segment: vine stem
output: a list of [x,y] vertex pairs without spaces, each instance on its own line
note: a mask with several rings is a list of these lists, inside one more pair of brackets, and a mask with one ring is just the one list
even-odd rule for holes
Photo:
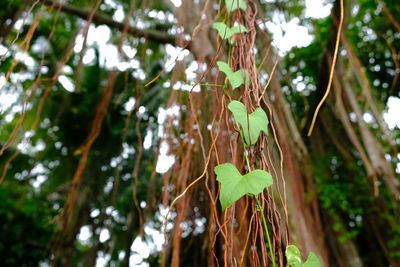
[[330,72],[329,79],[326,91],[323,97],[319,103],[314,113],[310,127],[307,136],[311,136],[319,111],[321,107],[327,98],[330,92],[333,79],[333,75],[334,75],[338,52],[340,44],[340,37],[342,29],[344,17],[344,5],[343,1],[345,0],[340,0],[340,19],[338,28],[333,58]]
[[258,196],[254,196],[255,199],[262,218],[263,225],[265,234],[264,232],[265,237],[266,237],[270,252],[270,255],[273,267],[275,267],[276,266],[274,254],[275,254],[272,245],[269,234],[267,223],[264,213],[259,200],[257,197]]
[[[269,248],[271,261],[272,261],[272,267],[276,267],[274,252],[269,234],[266,218],[260,202],[256,195],[250,194],[247,195],[253,196],[256,201],[257,209],[260,212],[262,219],[264,231],[264,235],[267,240],[267,243]],[[243,136],[244,133],[241,130],[240,134],[243,144],[245,150],[244,153],[249,173],[251,170],[247,151],[245,142]],[[240,129],[239,125],[237,125],[239,128]]]

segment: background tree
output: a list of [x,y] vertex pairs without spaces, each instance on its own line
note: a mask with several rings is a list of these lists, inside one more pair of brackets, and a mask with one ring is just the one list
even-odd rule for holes
[[[286,266],[285,249],[288,244],[297,244],[304,257],[313,251],[325,266],[400,266],[399,165],[399,128],[389,127],[384,117],[388,102],[399,103],[400,47],[400,3],[380,0],[344,1],[344,21],[331,91],[320,111],[311,138],[307,136],[313,114],[327,88],[340,18],[340,1],[327,1],[332,7],[331,16],[319,19],[308,16],[305,1],[242,1],[247,8],[231,8],[228,1],[166,1],[87,0],[83,1],[9,0],[1,4],[0,15],[0,171],[0,266],[133,266],[145,263],[150,266],[262,266],[269,265]],[[216,181],[214,166],[228,162],[233,163],[242,174],[256,168],[269,171],[275,183],[256,198],[247,195],[223,212],[218,198],[221,184]],[[253,148],[244,147],[237,127],[227,106],[231,100],[241,100],[250,112],[259,107],[266,111],[269,121],[268,135],[263,132]],[[278,17],[288,21],[296,17],[314,37],[309,45],[280,53],[267,29],[268,23]],[[233,71],[246,70],[250,78],[233,91],[228,77],[217,68],[216,61],[229,62]],[[216,21],[229,25],[242,24],[247,31],[238,33],[229,41],[211,26]],[[265,241],[261,211],[265,214],[272,246]],[[164,217],[171,206],[165,237],[163,231]]]

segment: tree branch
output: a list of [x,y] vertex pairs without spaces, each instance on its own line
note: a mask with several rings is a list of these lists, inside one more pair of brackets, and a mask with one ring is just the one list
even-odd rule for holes
[[[180,44],[176,43],[176,37],[159,31],[151,30],[144,30],[129,26],[127,32],[134,37],[141,38],[141,37],[145,38],[150,41],[166,44],[178,45]],[[90,11],[80,8],[72,6],[67,5],[63,5],[59,3],[52,0],[41,0],[40,2],[48,6],[52,6],[56,9],[60,7],[62,12],[78,17],[85,20],[88,18]],[[117,22],[108,16],[100,13],[96,13],[93,17],[93,23],[96,25],[106,25],[111,28],[123,31],[124,27],[124,23]],[[27,3],[32,4],[32,0],[23,0]],[[185,45],[179,45],[181,46],[186,46]]]

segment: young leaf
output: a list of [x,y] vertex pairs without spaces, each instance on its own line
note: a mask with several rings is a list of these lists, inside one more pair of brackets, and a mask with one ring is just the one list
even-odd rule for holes
[[231,37],[235,34],[239,33],[243,33],[248,32],[248,31],[245,26],[244,26],[240,24],[236,26],[229,28],[225,23],[221,22],[217,22],[212,24],[213,28],[217,30],[219,34],[222,39],[228,39],[231,43]]
[[217,22],[213,23],[212,27],[217,30],[221,38],[224,39],[228,38],[229,27],[224,23],[222,22]]
[[302,266],[302,263],[301,254],[298,248],[294,245],[290,245],[286,248],[286,252],[285,252],[288,264],[294,266],[294,267],[298,267]]
[[306,261],[307,262],[302,263],[301,254],[298,248],[294,245],[289,245],[286,249],[286,256],[288,264],[289,265],[295,267],[320,267],[322,266],[318,258],[315,254],[311,252],[308,257]]
[[240,24],[235,26],[234,26],[230,28],[229,29],[229,33],[232,37],[235,34],[248,32],[247,28],[244,25]]
[[247,7],[246,3],[242,0],[225,0],[225,3],[228,11],[231,12],[239,8],[243,10],[244,11],[246,11]]
[[268,125],[269,121],[267,116],[263,109],[257,108],[252,114],[248,114],[245,106],[240,102],[235,100],[229,103],[228,108],[233,114],[236,122],[239,123],[242,128],[243,133],[245,142],[248,146],[254,145],[257,141],[261,130],[268,136]]
[[218,60],[217,65],[220,71],[226,74],[229,81],[232,87],[232,89],[235,89],[239,87],[246,81],[246,84],[249,85],[250,81],[250,76],[247,70],[239,70],[235,72],[232,71],[227,63]]
[[303,265],[303,267],[320,267],[322,266],[318,258],[314,253],[310,252],[308,257],[306,261]]
[[262,192],[264,188],[273,184],[272,176],[268,172],[261,170],[255,170],[248,173],[242,176],[235,166],[230,163],[224,163],[226,164],[221,164],[215,167],[214,170],[217,176],[217,181],[221,182],[220,200],[223,211],[243,196],[247,194],[258,194]]

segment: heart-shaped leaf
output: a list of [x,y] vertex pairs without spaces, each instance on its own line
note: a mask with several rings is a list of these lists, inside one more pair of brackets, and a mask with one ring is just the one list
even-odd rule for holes
[[214,170],[217,176],[217,181],[221,182],[220,200],[223,211],[243,196],[247,194],[258,194],[262,192],[266,187],[273,184],[272,176],[268,172],[261,170],[255,170],[248,173],[242,176],[235,166],[230,163],[224,163],[226,164],[221,164],[215,167]]
[[285,252],[288,264],[296,267],[299,266],[303,265],[302,264],[301,254],[298,248],[294,245],[290,245],[286,248],[286,252]]
[[242,0],[225,0],[225,3],[228,11],[231,12],[239,8],[243,10],[244,11],[246,11],[247,7],[246,3]]
[[288,264],[291,266],[296,267],[320,267],[322,266],[318,258],[315,254],[311,252],[308,257],[306,261],[307,262],[302,263],[301,254],[298,248],[294,245],[290,245],[286,248],[286,252],[285,252]]
[[268,125],[269,121],[267,116],[264,110],[258,107],[252,114],[248,114],[245,106],[240,102],[235,100],[229,103],[228,108],[233,114],[236,122],[239,123],[242,128],[244,138],[245,142],[248,146],[254,145],[257,141],[261,130],[268,136]]
[[318,258],[314,253],[310,252],[308,257],[306,261],[303,265],[303,267],[320,267],[322,266]]
[[247,86],[249,86],[250,82],[250,76],[248,71],[244,70],[239,70],[235,72],[233,72],[227,63],[218,60],[217,65],[218,67],[221,72],[225,73],[233,89],[240,87],[245,81]]
[[231,41],[231,37],[235,34],[239,33],[243,33],[248,32],[248,31],[245,26],[244,26],[240,24],[236,26],[234,26],[230,28],[224,23],[222,22],[215,22],[217,23],[213,23],[213,28],[217,30],[219,34],[222,39],[228,39],[230,43]]

